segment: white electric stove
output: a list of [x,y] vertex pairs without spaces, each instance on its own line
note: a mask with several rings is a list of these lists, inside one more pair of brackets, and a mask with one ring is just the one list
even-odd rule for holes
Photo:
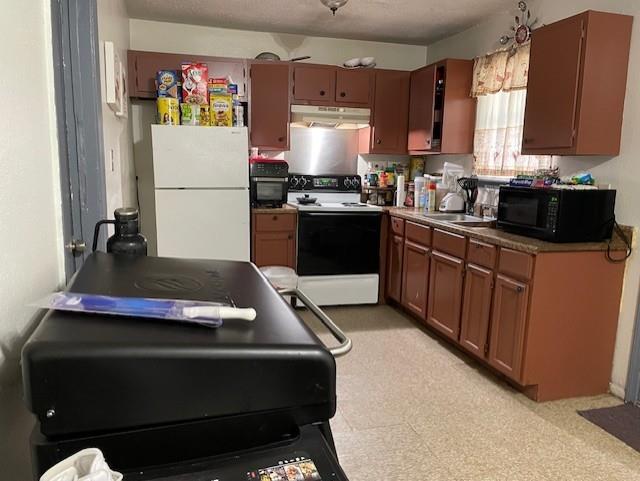
[[299,276],[299,288],[304,292],[318,305],[374,304],[378,302],[380,226],[382,207],[360,203],[361,181],[360,176],[315,176],[291,174],[289,184],[288,202],[299,210],[297,237],[297,272]]

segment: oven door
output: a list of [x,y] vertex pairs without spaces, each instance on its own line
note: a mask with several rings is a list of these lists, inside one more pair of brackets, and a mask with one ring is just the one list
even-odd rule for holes
[[559,198],[558,194],[542,189],[512,188],[501,188],[499,195],[498,218],[498,225],[511,231],[544,239],[553,239],[555,232]]
[[297,243],[298,247],[297,273],[301,276],[334,275],[377,274],[379,270],[379,254],[381,214],[377,212],[340,213],[336,212],[299,212],[299,219]]
[[285,177],[253,177],[251,180],[251,198],[253,206],[272,205],[281,205],[286,202],[288,190],[288,179]]

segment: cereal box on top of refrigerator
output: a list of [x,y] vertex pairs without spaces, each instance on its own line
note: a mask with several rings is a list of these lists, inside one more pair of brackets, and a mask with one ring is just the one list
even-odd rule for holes
[[212,126],[233,127],[233,105],[232,96],[227,94],[211,95],[210,112],[209,111]]
[[178,99],[170,97],[161,97],[157,99],[158,123],[162,125],[180,125],[180,113]]
[[158,98],[169,97],[178,99],[178,86],[179,82],[178,77],[178,72],[174,70],[159,70],[156,77],[157,95]]
[[185,103],[190,103],[204,105],[208,104],[208,93],[207,89],[208,71],[208,66],[204,63],[182,63],[182,101]]

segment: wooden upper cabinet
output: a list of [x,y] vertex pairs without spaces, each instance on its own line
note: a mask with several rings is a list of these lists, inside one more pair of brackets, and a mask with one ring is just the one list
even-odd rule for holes
[[493,277],[492,271],[473,264],[467,264],[464,286],[463,303],[461,321],[460,344],[468,350],[480,357],[484,357],[487,344],[492,299]]
[[592,11],[588,11],[537,29],[532,37],[522,150],[523,154],[587,155],[618,155],[619,149],[626,83],[631,32],[633,18],[629,16]]
[[336,71],[334,67],[317,65],[296,65],[294,68],[294,78],[293,95],[294,103],[306,103],[331,104],[335,103],[336,83]]
[[156,90],[155,81],[158,70],[173,70],[180,71],[182,62],[202,62],[208,64],[208,77],[230,77],[238,86],[238,97],[246,97],[246,59],[217,57],[197,55],[139,51],[128,50],[128,78],[129,96],[137,98],[156,98]]
[[464,261],[433,250],[431,257],[427,315],[427,323],[450,338],[457,341],[459,336],[464,266]]
[[413,72],[411,76],[411,88],[409,122],[408,147],[410,152],[421,153],[465,154],[473,152],[473,139],[475,124],[476,100],[470,97],[473,66],[473,60],[446,59]]
[[403,258],[404,250],[404,237],[391,233],[389,240],[389,244],[387,262],[386,293],[387,297],[396,301],[401,303],[402,283]]
[[425,246],[405,239],[404,249],[403,270],[402,305],[422,319],[426,318],[428,284],[430,259],[429,249]]
[[410,73],[405,71],[377,70],[375,74],[375,90],[371,128],[361,129],[360,153],[393,154],[407,155],[407,135],[409,100],[409,91]]
[[523,360],[529,289],[527,284],[509,278],[499,274],[496,278],[493,301],[493,311],[491,321],[491,331],[489,345],[489,362],[495,368],[518,382],[521,378],[521,369]]
[[289,124],[290,106],[289,102],[290,64],[283,62],[266,62],[262,63],[251,63],[250,70],[249,130],[250,134],[250,142],[253,147],[259,147],[265,150],[287,150],[289,146]]
[[355,107],[360,106],[366,107],[370,105],[373,91],[373,71],[369,69],[346,69],[338,68],[336,71],[336,80],[335,99],[337,103],[351,104]]
[[408,151],[419,151],[430,150],[433,132],[434,99],[435,89],[435,65],[431,65],[412,72],[410,76],[410,100],[408,134]]

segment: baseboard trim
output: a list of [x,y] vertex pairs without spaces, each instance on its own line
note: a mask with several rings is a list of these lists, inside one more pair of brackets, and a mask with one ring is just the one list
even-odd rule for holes
[[611,382],[609,385],[609,390],[611,394],[619,398],[624,400],[625,396],[625,391],[624,387],[618,385]]

